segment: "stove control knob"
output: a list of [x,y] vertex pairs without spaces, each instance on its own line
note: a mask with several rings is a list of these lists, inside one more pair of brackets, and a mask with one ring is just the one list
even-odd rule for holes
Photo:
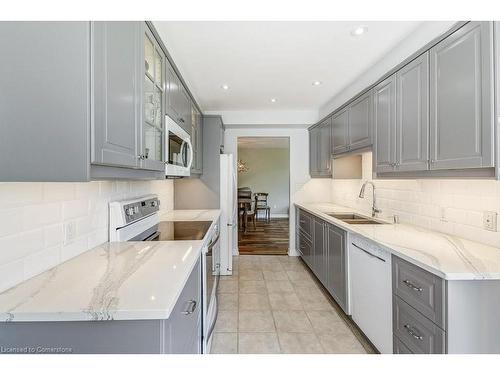
[[152,207],[156,207],[157,206],[157,202],[156,201],[152,201],[151,204]]
[[126,208],[126,212],[125,210],[127,216],[132,216],[134,213],[134,209],[132,208],[128,208],[127,210]]
[[136,205],[133,209],[133,213],[139,213],[139,207],[137,206]]

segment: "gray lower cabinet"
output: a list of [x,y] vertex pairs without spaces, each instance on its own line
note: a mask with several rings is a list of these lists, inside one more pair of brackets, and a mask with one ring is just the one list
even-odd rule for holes
[[348,301],[347,300],[347,276],[348,272],[347,263],[347,232],[331,224],[326,224],[327,252],[326,264],[327,272],[327,279],[325,287],[330,293],[339,305],[347,312]]
[[[447,352],[446,346],[447,342],[446,335],[447,298],[445,281],[437,276],[419,267],[393,255],[392,260],[393,308],[393,333],[395,342],[400,342],[413,353],[430,354],[441,354]],[[397,354],[400,349],[395,345],[393,351]]]
[[331,177],[332,173],[331,164],[331,118],[328,118],[316,127],[309,130],[310,134],[310,173],[311,177],[321,178],[326,177]]
[[296,208],[296,214],[297,250],[304,261],[322,284],[328,291],[340,306],[347,312],[348,301],[347,300],[347,278],[348,274],[347,261],[347,232],[299,208]]
[[470,22],[432,48],[430,52],[430,129],[431,141],[430,145],[431,169],[458,169],[488,167],[493,166],[494,160],[493,131],[494,127],[493,104],[494,77],[493,72],[493,22]]
[[313,220],[314,225],[313,226],[314,233],[313,234],[313,262],[312,269],[314,273],[323,285],[327,285],[327,252],[326,223],[322,220],[315,217]]
[[38,322],[0,322],[0,346],[6,348],[32,348],[42,350],[46,348],[69,348],[72,354],[131,354],[176,353],[197,354],[201,352],[201,271],[200,260],[198,260],[168,320],[125,320]]
[[332,154],[335,155],[343,153],[348,151],[349,135],[348,136],[349,117],[349,113],[348,108],[341,110],[333,115],[332,116]]
[[194,354],[201,353],[201,323],[202,315],[201,286],[201,260],[198,260],[197,264],[190,276],[168,320],[170,328],[170,348],[169,353],[180,354]]
[[426,52],[405,66],[396,73],[396,119],[395,124],[396,128],[395,133],[395,144],[390,148],[395,148],[396,153],[395,162],[395,171],[410,171],[427,170],[429,165],[429,53]]
[[388,78],[379,84],[373,89],[374,103],[375,150],[374,161],[374,168],[377,173],[394,171],[396,156],[395,144],[396,142],[395,125],[396,121],[396,85],[395,74]]

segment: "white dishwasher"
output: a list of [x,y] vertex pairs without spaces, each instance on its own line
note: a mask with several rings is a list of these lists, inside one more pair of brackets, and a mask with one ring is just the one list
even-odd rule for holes
[[349,248],[350,266],[350,293],[352,318],[379,351],[384,354],[393,354],[392,326],[392,295],[391,254],[382,247],[373,242],[352,234]]

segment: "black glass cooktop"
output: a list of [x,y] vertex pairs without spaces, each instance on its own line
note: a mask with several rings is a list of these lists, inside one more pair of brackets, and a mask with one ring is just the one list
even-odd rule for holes
[[158,230],[160,233],[158,239],[160,241],[185,240],[202,240],[205,235],[210,227],[212,223],[211,221],[163,221],[159,223]]

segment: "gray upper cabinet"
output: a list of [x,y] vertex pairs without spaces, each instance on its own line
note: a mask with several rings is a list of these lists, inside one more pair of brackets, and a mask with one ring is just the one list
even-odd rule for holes
[[370,91],[355,100],[349,107],[349,124],[348,128],[349,138],[349,144],[348,146],[349,150],[355,150],[370,146],[372,143],[372,96]]
[[191,134],[191,100],[179,77],[170,63],[167,63],[166,76],[167,114],[187,132]]
[[310,173],[311,177],[331,177],[331,119],[330,117],[317,126],[309,130],[310,144]]
[[332,117],[332,141],[331,139],[332,147],[332,154],[334,155],[342,153],[348,151],[348,132],[349,116],[349,112],[347,108],[335,113]]
[[150,170],[165,171],[164,131],[165,127],[165,65],[166,57],[157,41],[147,26],[142,34],[141,63],[141,79],[143,96],[142,109],[142,125],[139,133],[141,137],[141,168]]
[[379,84],[373,89],[374,103],[375,148],[374,165],[375,172],[392,172],[395,166],[396,152],[395,148],[396,138],[395,130],[396,112],[396,84],[394,74]]
[[[0,75],[0,111],[1,125],[0,148],[0,181],[84,181],[89,179],[90,143],[90,110],[91,106],[89,93],[90,81],[90,22],[0,22],[0,48],[1,52]],[[128,145],[132,148],[136,147],[131,141]]]
[[431,169],[457,169],[487,167],[493,166],[493,60],[493,35],[491,22],[470,22],[435,46],[430,51],[430,105]]
[[309,168],[311,177],[314,177],[318,175],[319,166],[318,165],[318,148],[319,130],[318,126],[313,128],[309,129]]
[[91,162],[98,164],[137,168],[139,164],[138,156],[140,147],[138,129],[140,129],[140,105],[141,85],[139,81],[140,77],[141,36],[141,22],[92,22],[92,33],[93,73],[92,80],[94,89],[93,94],[93,117],[92,128],[94,133]]
[[429,54],[427,52],[408,64],[396,73],[396,95],[397,97],[396,110],[396,171],[406,171],[427,170],[429,163],[429,108],[428,104],[429,96]]
[[191,174],[202,174],[203,170],[203,139],[202,141],[203,134],[201,118],[201,114],[193,104],[192,107],[192,111],[191,122],[192,126],[191,135],[191,140],[193,148],[193,161],[191,169]]
[[319,171],[321,175],[331,176],[331,118],[329,118],[319,125],[319,138],[318,143],[319,147],[318,152],[318,159]]

